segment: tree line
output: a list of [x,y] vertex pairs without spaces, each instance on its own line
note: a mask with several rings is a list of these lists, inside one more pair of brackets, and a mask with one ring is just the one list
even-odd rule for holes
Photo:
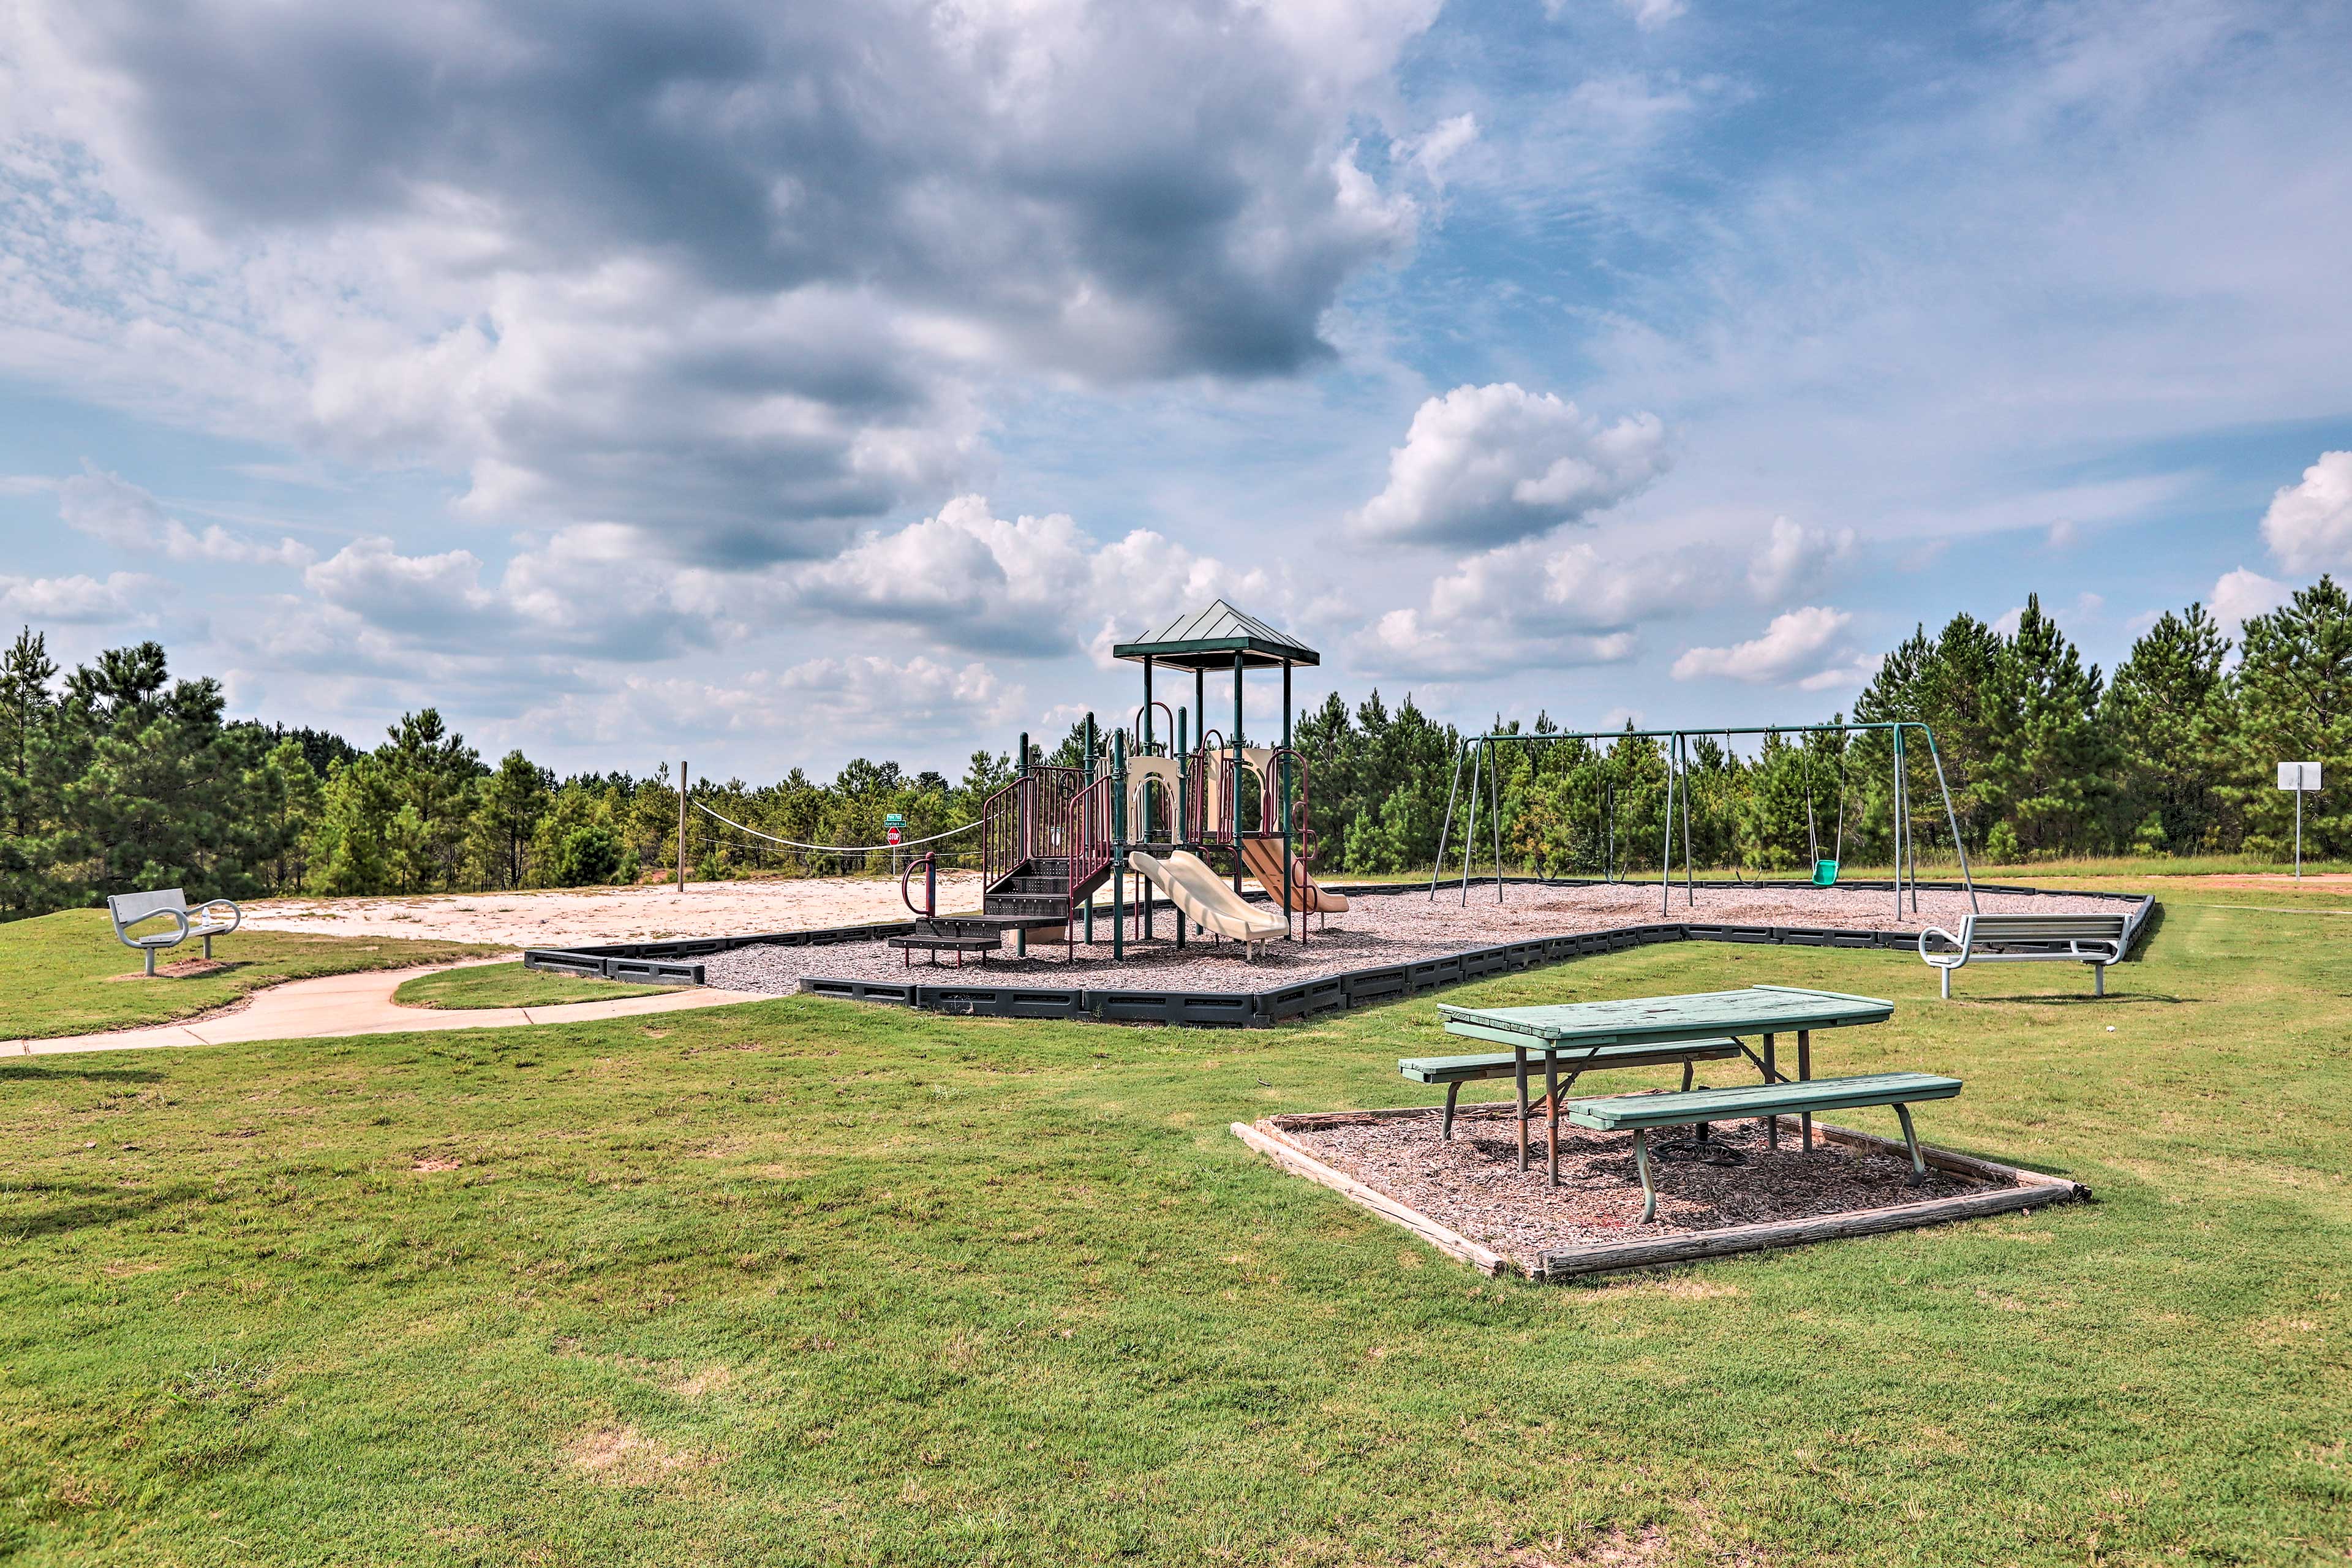
[[[431,708],[406,715],[368,751],[331,733],[228,718],[218,681],[171,677],[163,647],[149,640],[61,672],[28,626],[0,657],[0,919],[98,902],[105,894],[177,884],[196,896],[394,893],[607,884],[667,874],[679,858],[677,782],[667,768],[562,777],[516,750],[489,764]],[[2273,782],[2280,760],[2352,767],[2352,601],[2325,576],[2230,638],[2200,604],[2157,618],[2110,678],[2088,662],[2034,597],[2010,634],[1965,614],[1899,644],[1851,706],[1854,721],[1921,721],[1934,729],[1936,751],[1911,743],[1903,757],[1914,838],[1926,857],[1949,857],[1954,831],[1973,858],[2006,863],[2085,854],[2284,856],[2295,805]],[[1686,805],[1694,859],[1701,868],[1785,872],[1832,853],[1858,865],[1887,863],[1898,810],[1893,743],[1884,730],[1688,738],[1675,832]],[[1470,807],[1461,731],[1375,691],[1352,706],[1335,694],[1298,715],[1293,741],[1307,767],[1309,853],[1328,871],[1391,875],[1430,867],[1451,805],[1457,856]],[[1528,737],[1479,764],[1479,850],[1547,876],[1655,871],[1665,837],[1670,756],[1655,738],[1554,739],[1561,727],[1542,712],[1527,727],[1497,718],[1492,732]],[[911,840],[965,826],[1016,769],[1012,755],[975,752],[959,779],[860,757],[822,784],[797,769],[768,785],[697,781],[692,798],[750,833],[692,812],[683,851],[692,876],[866,870],[877,857],[773,845],[873,846],[895,812]],[[2351,790],[2332,787],[2305,802],[2306,854],[2352,854]],[[1084,727],[1034,759],[1076,763]]]

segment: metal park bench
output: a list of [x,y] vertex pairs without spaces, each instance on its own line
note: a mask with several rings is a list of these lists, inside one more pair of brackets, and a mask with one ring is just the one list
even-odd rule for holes
[[[1690,1090],[1696,1062],[1735,1058],[1743,1053],[1739,1041],[1726,1037],[1660,1044],[1647,1043],[1576,1048],[1559,1053],[1559,1091],[1565,1091],[1583,1071],[1680,1064],[1684,1068],[1683,1088]],[[1403,1078],[1424,1084],[1444,1084],[1447,1092],[1442,1124],[1442,1137],[1451,1139],[1459,1089],[1464,1083],[1490,1079],[1515,1079],[1527,1066],[1523,1053],[1501,1053],[1399,1060],[1399,1069]]]
[[1909,1184],[1919,1185],[1926,1173],[1908,1107],[1914,1102],[1958,1097],[1963,1081],[1936,1075],[1905,1072],[1766,1084],[1723,1089],[1704,1089],[1570,1101],[1564,1109],[1570,1124],[1595,1131],[1632,1130],[1636,1165],[1644,1193],[1643,1223],[1654,1220],[1657,1195],[1645,1137],[1649,1129],[1759,1117],[1821,1112],[1887,1104],[1895,1108],[1913,1165]]
[[[211,959],[213,939],[234,931],[241,925],[242,912],[235,903],[223,898],[205,901],[194,910],[194,922],[182,889],[176,889],[110,896],[107,901],[114,932],[121,942],[144,953],[146,976],[155,976],[155,952],[178,946],[192,938],[202,939],[205,958]],[[142,935],[131,935],[131,929],[155,918],[173,921],[173,930]],[[230,917],[225,924],[210,918],[212,910],[226,908]]]
[[[2104,968],[2124,958],[2127,917],[2123,914],[1979,914],[1966,916],[1957,935],[1932,925],[1921,932],[1917,950],[1924,962],[1941,970],[1941,996],[1949,1000],[1951,973],[1971,962],[2080,962],[2093,966],[2095,995],[2104,996]],[[1941,944],[1931,952],[1931,940]]]

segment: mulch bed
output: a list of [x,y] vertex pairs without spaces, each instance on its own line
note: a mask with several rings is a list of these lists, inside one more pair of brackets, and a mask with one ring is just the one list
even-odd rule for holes
[[1438,1224],[1524,1263],[1550,1252],[1598,1243],[1644,1240],[1756,1224],[1806,1219],[1958,1196],[2006,1184],[1931,1167],[1922,1186],[1908,1186],[1909,1163],[1904,1155],[1818,1141],[1810,1153],[1798,1148],[1796,1118],[1781,1119],[1780,1149],[1770,1149],[1760,1121],[1716,1122],[1709,1139],[1716,1151],[1735,1153],[1740,1163],[1722,1166],[1660,1154],[1660,1146],[1690,1138],[1695,1129],[1656,1130],[1650,1143],[1659,1197],[1655,1221],[1641,1223],[1642,1194],[1630,1134],[1561,1128],[1561,1186],[1549,1185],[1544,1121],[1531,1120],[1528,1171],[1518,1171],[1515,1118],[1482,1105],[1457,1114],[1454,1140],[1441,1140],[1434,1110],[1425,1117],[1340,1112],[1278,1117],[1281,1132],[1316,1159]]
[[[1253,963],[1240,944],[1195,940],[1180,951],[1172,942],[1175,916],[1164,908],[1156,914],[1154,941],[1142,941],[1139,921],[1130,918],[1126,962],[1111,963],[1107,894],[1093,948],[1078,944],[1075,963],[1066,962],[1060,940],[1034,940],[1025,959],[1006,949],[954,973],[952,962],[934,966],[918,955],[910,971],[904,956],[878,941],[817,947],[755,945],[702,959],[709,985],[790,994],[807,974],[887,983],[915,982],[1061,987],[1076,984],[1210,993],[1253,992],[1345,972],[1398,964],[1538,936],[1578,933],[1660,921],[1910,931],[1928,922],[1954,929],[1970,908],[1965,893],[1924,889],[1897,913],[1891,891],[1712,883],[1696,885],[1688,902],[1678,885],[1663,914],[1657,883],[1574,887],[1508,884],[1499,900],[1491,883],[1472,889],[1466,902],[1458,890],[1351,896],[1350,910],[1314,921],[1305,942],[1269,942]],[[1984,894],[1979,899],[1984,912],[2073,913],[2116,910],[2112,900],[2069,895]]]

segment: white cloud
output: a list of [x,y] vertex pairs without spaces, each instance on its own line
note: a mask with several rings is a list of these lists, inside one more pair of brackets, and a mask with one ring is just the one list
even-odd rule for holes
[[946,648],[1037,657],[1087,649],[1106,665],[1108,647],[1176,611],[1222,597],[1279,620],[1291,603],[1282,581],[1264,568],[1239,569],[1190,550],[1153,531],[1138,529],[1107,544],[1086,532],[1066,513],[998,519],[982,495],[964,495],[949,501],[938,513],[891,533],[870,533],[831,562],[791,571],[783,592],[803,612],[898,625]]
[[1439,121],[1429,132],[1400,146],[1409,163],[1433,182],[1443,183],[1445,165],[1477,142],[1480,131],[1475,112],[1465,111]]
[[[1171,377],[1284,378],[1331,358],[1324,323],[1351,277],[1410,252],[1420,209],[1373,174],[1399,160],[1357,155],[1402,51],[1434,20],[1438,0],[1192,1],[780,7],[750,0],[562,14],[455,0],[394,29],[361,7],[264,8],[205,0],[171,10],[36,0],[12,10],[0,53],[0,150],[17,183],[0,194],[0,350],[14,372],[99,400],[380,468],[421,464],[466,477],[470,510],[493,522],[546,528],[611,519],[659,529],[671,552],[730,563],[818,558],[908,500],[973,478],[989,389],[1010,374],[1103,387]],[[1465,130],[1446,125],[1423,144],[1438,163]]]
[[2352,451],[2328,451],[2305,470],[2299,484],[2277,490],[2261,522],[2263,536],[2272,552],[2284,566],[2298,572],[2339,571],[2352,564]]
[[1532,540],[1460,559],[1433,583],[1424,605],[1387,611],[1349,641],[1355,663],[1376,675],[1491,676],[1527,668],[1571,668],[1623,663],[1638,655],[1637,627],[1719,598],[1724,579],[1713,562],[1687,551],[1628,555],[1580,540],[1556,550]]
[[169,585],[152,576],[117,571],[100,581],[83,574],[53,578],[0,575],[0,615],[40,622],[104,624],[144,619],[159,607],[161,599],[171,591]]
[[2219,626],[2232,632],[2248,619],[2281,607],[2293,597],[2291,586],[2242,567],[2223,574],[2217,582],[2209,599],[2209,608]]
[[887,756],[911,742],[927,746],[938,736],[1010,727],[1016,722],[1026,695],[980,662],[950,664],[919,656],[905,661],[876,657],[811,659],[779,671],[753,670],[727,680],[629,676],[609,689],[572,693],[527,712],[526,722],[569,743],[609,747],[660,738],[669,741],[709,740],[818,731],[845,746],[877,748]]
[[1689,647],[1670,668],[1673,677],[1680,681],[1716,676],[1755,684],[1785,683],[1808,666],[1814,665],[1852,619],[1850,613],[1820,606],[1810,606],[1778,615],[1759,637],[1727,647]]
[[1645,489],[1670,466],[1664,426],[1654,414],[1636,413],[1608,427],[1552,394],[1530,394],[1514,383],[1463,386],[1422,404],[1401,447],[1391,449],[1387,488],[1349,517],[1353,529],[1366,537],[1423,542],[1495,544],[1527,538],[1615,506]]
[[239,565],[274,565],[300,570],[316,560],[315,551],[289,537],[273,545],[259,544],[211,524],[199,534],[165,512],[152,493],[115,475],[86,464],[84,472],[58,482],[60,519],[69,527],[123,551],[155,553],[175,563],[206,562]]
[[1818,579],[1828,568],[1852,552],[1856,537],[1852,528],[1835,531],[1804,528],[1781,516],[1774,520],[1762,544],[1751,557],[1747,581],[1757,597],[1767,602],[1782,598],[1792,591],[1810,592],[1819,587]]

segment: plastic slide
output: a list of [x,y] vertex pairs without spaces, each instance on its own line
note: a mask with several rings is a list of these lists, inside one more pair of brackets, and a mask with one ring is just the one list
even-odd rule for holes
[[1128,865],[1170,898],[1182,916],[1206,931],[1254,945],[1258,942],[1286,935],[1289,928],[1278,911],[1270,913],[1240,899],[1209,865],[1187,851],[1177,850],[1163,860],[1138,851],[1129,852]]
[[[1279,838],[1244,836],[1241,843],[1244,872],[1261,885],[1280,904],[1283,851]],[[1315,882],[1301,861],[1295,856],[1289,858],[1292,907],[1307,912],[1326,914],[1347,911],[1349,903],[1344,895],[1324,889]]]

